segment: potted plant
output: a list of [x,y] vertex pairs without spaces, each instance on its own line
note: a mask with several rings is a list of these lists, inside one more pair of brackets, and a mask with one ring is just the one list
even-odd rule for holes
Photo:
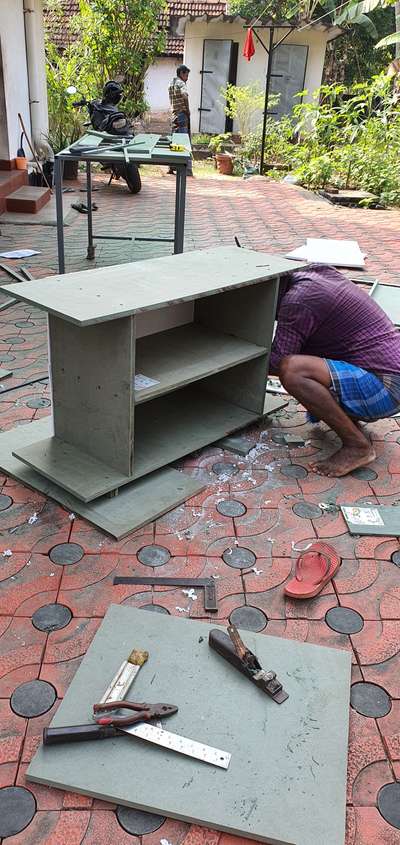
[[210,157],[210,152],[209,143],[212,136],[209,134],[203,133],[199,133],[192,136],[191,144],[192,148],[192,155],[195,160],[204,160]]
[[224,133],[214,136],[209,142],[209,148],[214,152],[217,168],[220,173],[224,175],[232,175],[234,159],[232,153],[234,146],[231,133]]

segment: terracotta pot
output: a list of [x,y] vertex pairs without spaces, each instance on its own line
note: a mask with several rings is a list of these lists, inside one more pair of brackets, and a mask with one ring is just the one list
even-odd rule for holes
[[27,170],[28,168],[28,162],[26,158],[24,157],[16,157],[15,161],[16,169],[21,170]]
[[217,153],[216,156],[217,168],[220,173],[224,175],[232,175],[233,171],[233,158],[229,154],[225,153]]

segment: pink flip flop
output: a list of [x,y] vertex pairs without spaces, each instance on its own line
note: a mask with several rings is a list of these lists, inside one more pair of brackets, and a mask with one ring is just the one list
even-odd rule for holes
[[296,562],[295,571],[295,577],[288,583],[284,589],[285,594],[290,597],[300,599],[311,598],[319,594],[325,586],[333,577],[339,569],[341,563],[341,559],[334,549],[328,544],[321,542],[316,542],[308,549],[300,554]]

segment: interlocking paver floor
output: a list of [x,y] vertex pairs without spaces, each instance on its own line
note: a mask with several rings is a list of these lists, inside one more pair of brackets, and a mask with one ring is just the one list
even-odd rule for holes
[[[293,400],[288,407],[246,433],[255,446],[246,458],[212,446],[180,462],[185,471],[206,480],[206,489],[192,500],[121,541],[115,541],[36,492],[8,478],[0,476],[0,787],[25,786],[35,797],[36,812],[25,830],[2,840],[8,845],[125,845],[142,840],[144,845],[159,845],[161,839],[177,845],[241,845],[237,838],[171,820],[155,822],[153,832],[142,834],[137,822],[119,819],[114,805],[25,782],[25,771],[46,726],[57,708],[111,601],[138,607],[153,604],[174,615],[181,606],[189,616],[207,619],[201,600],[191,601],[177,588],[112,586],[113,576],[135,572],[147,575],[152,571],[136,558],[142,547],[157,544],[171,553],[167,562],[153,571],[158,575],[218,576],[219,622],[227,623],[233,611],[255,608],[263,613],[249,613],[249,623],[269,634],[350,650],[353,660],[353,681],[377,684],[390,695],[390,712],[378,719],[350,711],[347,845],[400,845],[400,830],[383,819],[376,804],[380,788],[400,778],[400,568],[391,559],[399,547],[399,538],[350,537],[336,502],[393,504],[400,502],[400,424],[396,418],[368,426],[378,456],[369,478],[326,479],[309,472],[309,459],[330,449],[335,438],[322,427],[307,425],[303,411]],[[247,181],[207,178],[188,182],[186,250],[231,242],[236,234],[243,246],[282,253],[301,244],[305,237],[356,238],[368,256],[366,275],[394,282],[400,281],[399,211],[373,211],[337,208],[297,188],[256,178]],[[13,370],[13,376],[0,382],[0,432],[51,413],[47,371],[46,319],[36,308],[20,303],[0,313],[0,365]],[[174,183],[170,176],[145,176],[142,194],[132,198],[121,185],[106,189],[98,178],[96,229],[97,233],[169,237],[172,232]],[[287,601],[282,594],[297,555],[292,546],[303,546],[318,537],[332,543],[344,560],[338,574],[319,597],[306,602]],[[56,231],[50,227],[1,225],[0,248],[33,247],[42,253],[26,262],[36,277],[56,271]],[[9,703],[13,692],[21,684],[37,679],[53,684],[58,699],[46,714],[28,719],[14,713]],[[99,241],[95,264],[104,265],[169,253],[171,246],[140,241]],[[65,231],[67,265],[69,270],[88,267],[85,257],[85,217],[75,214]],[[39,608],[56,603],[70,609],[60,629],[35,627],[31,619]],[[53,547],[64,543],[80,545],[83,555],[79,562],[62,565],[51,560]],[[354,612],[344,618],[358,621],[357,633],[339,633],[328,612],[335,608],[346,608]],[[253,552],[255,564],[242,569],[229,565],[230,553],[238,548]],[[216,506],[224,499],[234,499],[246,508],[240,517],[221,516]],[[276,435],[283,432],[301,435],[305,446],[282,446]],[[294,507],[303,501],[313,506],[310,518]],[[234,464],[238,472],[221,474],[220,463]],[[333,504],[329,512],[317,508],[320,502]],[[77,193],[65,195],[64,202],[76,201]]]

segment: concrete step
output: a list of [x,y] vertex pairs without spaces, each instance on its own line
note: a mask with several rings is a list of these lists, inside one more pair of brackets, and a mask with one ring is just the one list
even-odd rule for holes
[[51,191],[47,188],[36,187],[28,185],[24,185],[13,192],[6,197],[6,210],[12,212],[17,212],[31,214],[35,214],[48,203],[51,197]]
[[16,164],[15,159],[7,160],[9,159],[0,159],[0,171],[11,171],[16,169]]
[[0,170],[0,214],[4,212],[6,208],[6,197],[11,194],[20,187],[28,184],[28,175],[27,171],[13,170],[8,171],[4,170]]

